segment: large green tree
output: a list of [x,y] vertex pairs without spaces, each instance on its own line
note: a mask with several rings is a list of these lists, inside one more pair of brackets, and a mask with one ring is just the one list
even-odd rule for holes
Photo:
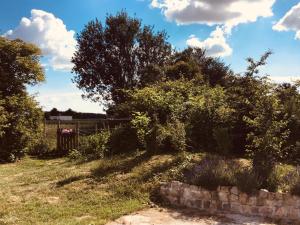
[[127,13],[122,11],[122,12],[107,17],[104,25],[97,20],[89,22],[77,38],[78,43],[77,50],[72,61],[74,64],[73,72],[75,73],[74,81],[80,89],[84,91],[85,96],[97,101],[102,100],[117,103],[125,102],[123,90],[128,90],[145,85],[145,80],[153,80],[150,76],[155,76],[155,66],[161,67],[167,62],[171,54],[171,46],[166,40],[168,35],[163,31],[155,32],[152,26],[142,26],[140,19],[130,17]]
[[38,106],[37,102],[27,93],[26,88],[27,85],[34,85],[44,80],[44,72],[39,62],[41,54],[41,52],[36,46],[24,42],[20,40],[9,40],[0,36],[0,122],[0,161],[13,161],[23,156],[27,149],[34,143],[41,133],[41,127],[42,111]]

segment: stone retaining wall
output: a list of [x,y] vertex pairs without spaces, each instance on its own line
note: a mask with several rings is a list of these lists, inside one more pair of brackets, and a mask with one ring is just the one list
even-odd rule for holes
[[173,205],[199,209],[207,211],[211,213],[216,212],[222,212],[239,213],[245,215],[256,216],[260,216],[277,219],[286,219],[300,221],[300,198],[289,194],[267,192],[267,190],[261,190],[255,195],[251,196],[239,191],[237,187],[220,187],[215,191],[209,191],[203,188],[197,186],[185,184],[177,181],[172,181],[174,182],[161,184],[160,192],[161,196],[171,204]]

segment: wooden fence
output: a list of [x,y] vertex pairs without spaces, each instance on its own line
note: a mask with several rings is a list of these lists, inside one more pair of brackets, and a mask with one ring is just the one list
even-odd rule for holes
[[77,130],[58,128],[57,131],[57,150],[61,151],[63,153],[68,153],[70,150],[78,148],[79,140],[78,130]]
[[44,135],[46,139],[52,143],[51,145],[62,153],[64,154],[68,153],[71,149],[78,149],[80,140],[80,137],[89,135],[94,134],[103,130],[109,130],[113,129],[118,126],[129,121],[129,119],[106,119],[96,120],[90,119],[88,120],[75,120],[69,121],[49,120],[45,120],[44,125]]

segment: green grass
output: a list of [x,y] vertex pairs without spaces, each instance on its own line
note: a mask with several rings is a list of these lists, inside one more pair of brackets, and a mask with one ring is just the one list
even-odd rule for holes
[[104,224],[123,215],[149,206],[151,193],[161,180],[173,179],[177,173],[179,163],[183,160],[182,155],[168,155],[150,156],[144,153],[137,153],[129,156],[121,156],[85,163],[80,163],[72,162],[65,158],[46,160],[33,159],[28,157],[14,164],[6,164],[0,165],[0,224],[20,224],[24,225],[31,224]]

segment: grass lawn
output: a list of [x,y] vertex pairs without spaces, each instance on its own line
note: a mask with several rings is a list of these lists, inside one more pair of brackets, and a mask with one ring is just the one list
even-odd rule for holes
[[110,159],[106,159],[82,163],[71,162],[66,158],[43,160],[34,159],[28,157],[14,164],[0,164],[0,224],[61,224],[65,225],[70,224],[104,224],[123,215],[149,206],[150,198],[150,193],[160,180],[171,179],[178,167],[178,163],[183,158],[179,155],[167,155],[149,156],[143,153],[137,153],[130,156],[120,156]]

